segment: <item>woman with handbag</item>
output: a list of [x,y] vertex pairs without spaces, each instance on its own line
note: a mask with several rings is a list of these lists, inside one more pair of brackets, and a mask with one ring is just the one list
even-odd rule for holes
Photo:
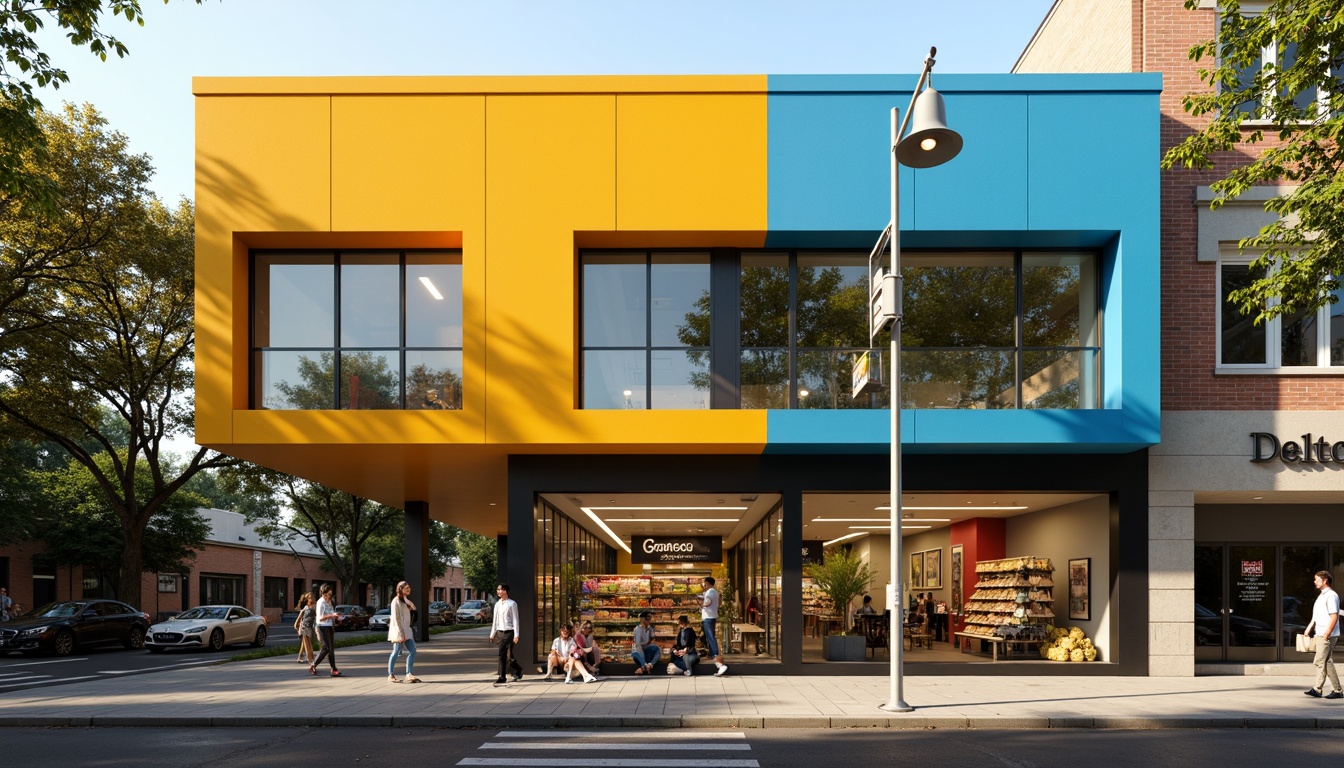
[[298,662],[312,664],[315,656],[314,646],[316,639],[315,612],[315,599],[311,592],[302,595],[297,605],[298,614],[294,626],[300,641]]
[[407,581],[400,581],[396,589],[396,596],[391,600],[388,641],[394,644],[388,662],[388,683],[402,682],[395,677],[395,664],[404,647],[407,652],[405,683],[417,683],[421,680],[413,675],[413,667],[416,651],[411,613],[416,608],[410,600],[411,587]]

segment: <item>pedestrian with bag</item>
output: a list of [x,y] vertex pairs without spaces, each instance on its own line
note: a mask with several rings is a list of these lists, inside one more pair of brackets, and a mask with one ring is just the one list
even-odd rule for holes
[[395,677],[395,664],[403,649],[407,652],[405,683],[417,683],[421,680],[412,673],[416,651],[412,613],[416,608],[410,597],[412,587],[407,581],[400,581],[396,588],[396,594],[391,602],[388,635],[388,641],[394,644],[388,663],[388,683],[402,682]]
[[[1344,694],[1333,659],[1333,650],[1341,631],[1339,620],[1341,608],[1339,595],[1332,589],[1332,573],[1323,570],[1316,573],[1313,578],[1314,585],[1320,592],[1313,608],[1312,620],[1303,633],[1313,639],[1315,654],[1313,663],[1317,670],[1315,682],[1312,688],[1304,692],[1308,696],[1317,698],[1338,699],[1344,698]],[[1333,689],[1329,694],[1324,694],[1324,684],[1328,677]]]
[[332,600],[332,587],[328,585],[323,585],[320,590],[321,597],[316,604],[316,616],[317,628],[321,641],[321,652],[309,667],[310,674],[316,675],[318,666],[324,658],[328,660],[331,677],[343,677],[336,665],[335,654],[335,632],[334,621],[337,615]]
[[311,592],[303,594],[297,604],[298,615],[295,620],[294,627],[298,635],[300,643],[298,662],[312,665],[314,661],[316,635],[315,608],[316,600]]
[[716,665],[715,676],[721,676],[726,673],[728,668],[723,659],[716,636],[716,629],[720,600],[718,591],[715,587],[716,580],[711,576],[705,576],[702,581],[704,591],[702,595],[702,631],[707,648]]
[[514,655],[514,645],[519,642],[519,612],[517,603],[509,598],[509,585],[501,583],[495,588],[499,599],[494,608],[492,628],[489,641],[499,643],[498,656],[498,673],[495,685],[506,684],[506,671],[512,670],[514,683],[522,679],[522,668]]

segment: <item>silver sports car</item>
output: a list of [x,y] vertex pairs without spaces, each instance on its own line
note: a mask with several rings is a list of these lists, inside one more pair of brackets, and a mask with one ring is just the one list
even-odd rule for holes
[[267,627],[265,618],[237,605],[197,606],[169,620],[152,625],[145,639],[145,645],[151,652],[161,652],[169,648],[199,648],[206,647],[218,651],[228,644],[249,643],[256,647],[264,647],[267,637]]

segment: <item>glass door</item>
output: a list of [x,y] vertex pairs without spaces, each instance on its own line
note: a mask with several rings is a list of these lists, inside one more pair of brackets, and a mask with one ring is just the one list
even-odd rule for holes
[[1276,627],[1278,610],[1277,605],[1278,564],[1275,545],[1229,545],[1227,552],[1227,608],[1224,615],[1227,645],[1226,661],[1238,662],[1276,661],[1277,657]]
[[1282,548],[1282,625],[1280,635],[1280,643],[1283,649],[1282,658],[1286,661],[1312,661],[1314,654],[1298,653],[1295,648],[1295,634],[1302,632],[1311,620],[1312,609],[1319,594],[1313,583],[1313,575],[1327,566],[1327,548],[1323,545],[1287,545]]
[[1224,622],[1225,608],[1224,600],[1225,586],[1224,546],[1220,545],[1197,545],[1195,549],[1194,581],[1195,587],[1195,662],[1224,662],[1225,632]]

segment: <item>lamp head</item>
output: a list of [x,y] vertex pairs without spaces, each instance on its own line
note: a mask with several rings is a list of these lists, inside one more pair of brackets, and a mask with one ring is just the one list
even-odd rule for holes
[[927,168],[942,164],[954,158],[962,150],[963,142],[961,135],[946,126],[946,112],[943,98],[939,92],[932,88],[926,88],[916,99],[912,109],[910,133],[899,141],[895,150],[898,161],[903,165],[914,168]]

